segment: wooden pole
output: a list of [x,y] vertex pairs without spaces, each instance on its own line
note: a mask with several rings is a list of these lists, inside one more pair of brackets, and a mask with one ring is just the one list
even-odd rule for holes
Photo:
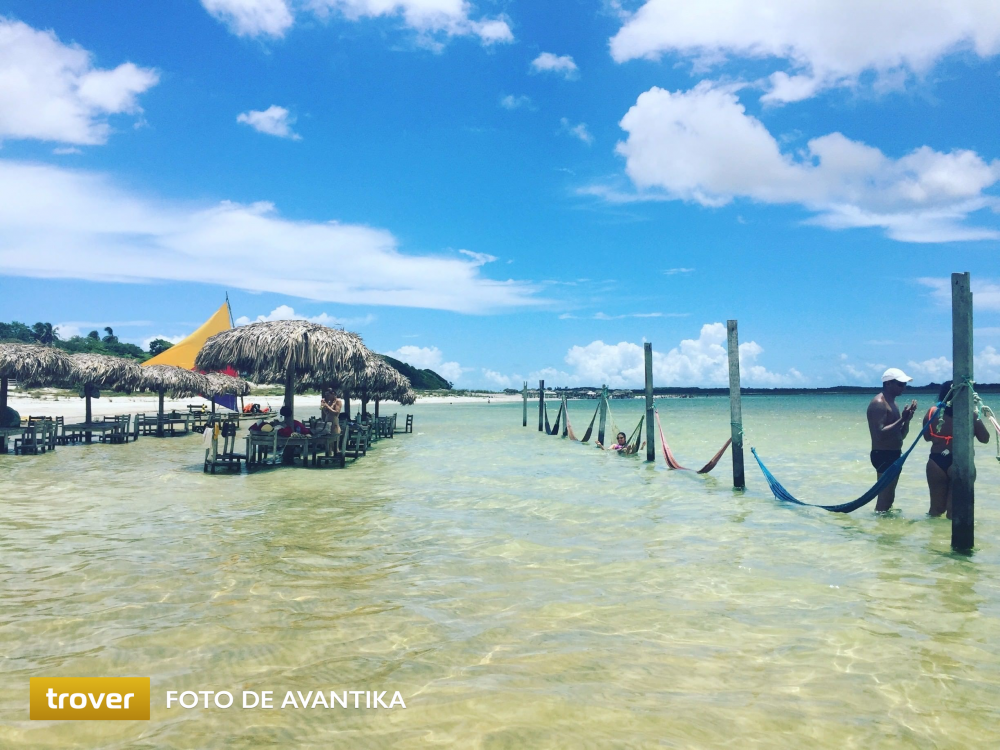
[[0,420],[5,419],[8,400],[8,392],[9,382],[7,377],[2,377],[0,380]]
[[737,320],[727,320],[730,400],[733,476],[734,489],[745,489],[745,470],[744,463],[740,376],[739,361],[738,329]]
[[645,371],[646,431],[646,462],[655,462],[655,451],[653,391],[653,367],[652,346],[650,342],[645,342],[644,347]]
[[374,402],[374,416],[376,420],[379,418],[379,411],[380,399],[375,397]]
[[524,381],[522,395],[523,393],[523,427],[527,427],[527,412],[528,414],[527,405],[527,381]]
[[539,423],[538,430],[544,432],[544,380],[539,380]]
[[[89,425],[92,421],[91,389],[92,388],[91,384],[87,384],[84,386],[85,392],[85,423]],[[85,442],[89,444],[92,440],[92,433],[88,430],[85,434]]]
[[157,436],[162,438],[163,434],[164,404],[165,392],[162,388],[158,393],[158,419]]
[[286,411],[285,424],[289,429],[293,428],[294,420],[294,366],[290,363],[287,368],[285,381],[284,406]]
[[565,438],[568,436],[568,411],[567,398],[564,392],[562,396],[563,418],[563,422],[561,436]]
[[973,373],[973,303],[970,273],[952,273],[953,351],[953,385],[957,390],[953,398],[953,438],[952,442],[953,462],[951,473],[952,507],[952,546],[955,551],[970,552],[974,545],[974,489],[976,474],[974,459]]
[[350,420],[350,413],[351,409],[350,402],[350,391],[345,389],[344,391],[343,406],[343,413],[348,421]]
[[605,446],[605,433],[607,410],[607,385],[602,386],[599,421],[598,440],[601,446]]

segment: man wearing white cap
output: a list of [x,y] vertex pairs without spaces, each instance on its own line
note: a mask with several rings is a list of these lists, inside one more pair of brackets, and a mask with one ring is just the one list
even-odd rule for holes
[[[910,421],[918,407],[915,399],[900,412],[894,400],[902,394],[911,378],[898,368],[889,368],[882,375],[882,391],[872,399],[867,410],[867,417],[872,441],[871,462],[879,478],[902,454],[903,439],[907,436]],[[896,480],[880,492],[876,506],[876,511],[888,511],[894,502]]]

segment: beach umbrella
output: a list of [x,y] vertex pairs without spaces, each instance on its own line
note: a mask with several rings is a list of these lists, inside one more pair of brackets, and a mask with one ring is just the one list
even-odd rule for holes
[[158,413],[158,424],[157,435],[161,437],[163,433],[164,405],[164,397],[168,394],[173,398],[182,398],[196,396],[206,392],[209,387],[209,383],[205,375],[179,367],[168,365],[153,365],[141,368],[141,382],[139,387],[143,390],[157,391],[159,396]]
[[72,364],[68,355],[60,349],[36,344],[0,343],[0,420],[2,420],[7,410],[9,380],[14,379],[20,384],[32,386],[58,385],[64,383],[72,368]]
[[208,383],[208,389],[202,393],[212,400],[211,413],[215,413],[215,397],[223,395],[245,396],[250,394],[250,384],[244,379],[217,372],[203,373]]
[[67,378],[67,382],[82,389],[82,396],[86,398],[86,423],[92,422],[91,399],[99,397],[99,389],[104,388],[116,391],[130,393],[138,388],[142,378],[141,366],[132,359],[91,353],[78,353],[70,356],[72,369]]
[[285,390],[286,426],[292,427],[294,420],[294,393],[309,384],[346,382],[363,367],[366,348],[357,334],[299,320],[285,320],[254,323],[218,333],[207,340],[196,358],[196,368],[203,370],[218,370],[231,366],[255,383],[282,383]]

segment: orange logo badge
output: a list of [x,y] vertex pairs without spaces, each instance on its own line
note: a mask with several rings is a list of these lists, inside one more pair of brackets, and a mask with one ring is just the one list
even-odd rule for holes
[[39,677],[30,679],[30,720],[150,720],[150,677],[111,678],[88,677],[82,678],[59,678]]

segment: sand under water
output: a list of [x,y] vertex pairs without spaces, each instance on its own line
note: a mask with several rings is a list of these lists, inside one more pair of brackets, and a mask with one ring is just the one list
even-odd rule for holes
[[[977,551],[970,557],[951,554],[949,522],[926,517],[925,448],[919,448],[903,472],[894,513],[875,516],[870,506],[847,516],[778,504],[747,452],[748,491],[733,492],[728,457],[706,478],[620,457],[539,433],[533,403],[524,429],[519,404],[416,404],[416,433],[381,442],[347,470],[282,469],[236,476],[202,474],[198,438],[142,439],[124,446],[70,446],[42,456],[0,458],[0,747],[206,748],[211,747],[546,748],[629,747],[906,748],[987,747],[1000,745],[1000,474],[992,445],[978,448]],[[862,397],[746,397],[746,437],[789,490],[807,501],[851,500],[873,483]],[[28,722],[28,678],[42,676],[151,676],[152,720],[147,722]],[[166,690],[317,690],[399,690],[407,709],[167,710]],[[722,397],[657,401],[673,451],[686,466],[704,463],[729,434],[728,402]],[[612,404],[617,423],[630,432],[643,406],[639,400]],[[582,435],[596,402],[570,402],[574,428]]]

